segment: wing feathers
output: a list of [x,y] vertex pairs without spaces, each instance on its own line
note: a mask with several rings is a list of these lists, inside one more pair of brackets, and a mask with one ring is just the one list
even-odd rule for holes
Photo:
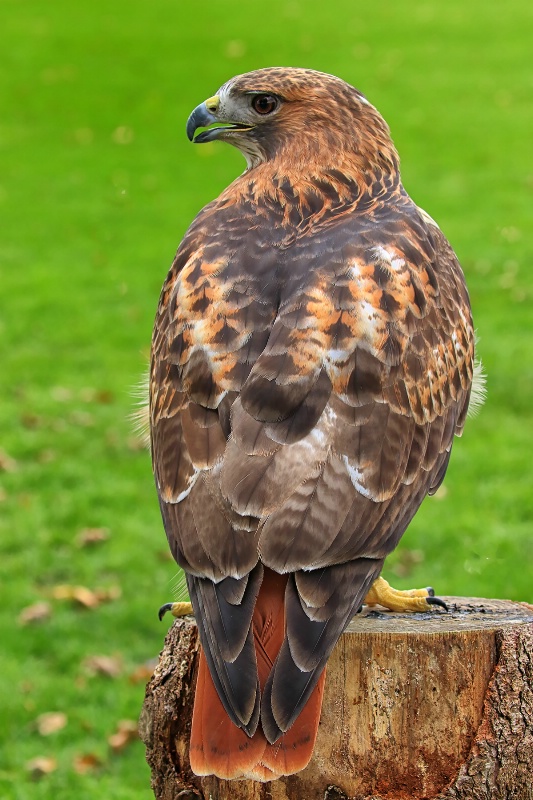
[[242,602],[238,605],[228,603],[224,595],[212,581],[188,575],[189,592],[199,627],[200,637],[213,679],[222,703],[233,722],[247,731],[251,737],[257,728],[259,709],[259,684],[251,624],[252,616],[264,569],[258,564],[247,582]]
[[242,452],[233,439],[228,442],[220,475],[220,484],[223,495],[232,506],[242,515],[251,514],[263,519],[281,507],[297,487],[315,473],[317,468],[316,462],[325,460],[327,453],[327,444],[321,430],[317,428],[297,443],[286,448],[280,447],[274,452],[265,456],[259,455],[249,456]]
[[265,425],[265,432],[272,440],[281,444],[294,444],[309,434],[317,423],[329,399],[331,392],[331,383],[326,372],[322,369],[312,389],[308,391],[304,399],[292,412],[288,418],[278,422]]
[[185,447],[196,469],[207,469],[213,466],[223,457],[226,444],[226,439],[215,411],[190,403],[181,413],[182,430]]
[[160,498],[160,506],[166,532],[172,554],[177,562],[186,572],[194,575],[207,576],[213,580],[218,580],[222,577],[217,567],[206,552],[202,545],[200,536],[197,530],[191,504],[187,503],[166,503]]
[[314,474],[301,483],[279,510],[270,515],[262,527],[259,548],[263,562],[278,571],[286,572],[298,569],[303,565],[316,563],[334,540],[354,500],[355,494],[350,478],[343,462],[338,456],[331,455],[328,460],[320,464]]

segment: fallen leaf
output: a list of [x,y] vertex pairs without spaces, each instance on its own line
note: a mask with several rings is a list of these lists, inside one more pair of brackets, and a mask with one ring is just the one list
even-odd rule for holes
[[81,145],[91,145],[94,139],[94,134],[93,130],[87,127],[80,127],[75,130],[73,135],[76,142]]
[[113,751],[113,752],[117,753],[123,750],[132,742],[139,738],[138,729],[138,724],[136,721],[128,720],[123,720],[118,723],[116,732],[108,737],[108,743]]
[[138,666],[129,676],[129,680],[131,684],[143,683],[147,683],[151,678],[159,660],[155,658]]
[[95,401],[101,404],[109,404],[113,402],[114,398],[113,392],[109,390],[98,390],[95,396]]
[[109,531],[104,528],[84,528],[77,534],[77,542],[80,547],[82,547],[103,542],[109,539]]
[[17,499],[18,505],[22,508],[26,509],[30,507],[33,501],[34,497],[33,493],[27,492],[22,492],[18,494]]
[[58,402],[69,402],[72,398],[72,392],[69,388],[59,386],[55,386],[49,391],[53,399]]
[[112,586],[107,588],[98,588],[94,591],[100,603],[101,602],[109,602],[114,601],[118,599],[122,596],[122,591],[121,587],[117,585]]
[[48,712],[42,714],[37,717],[36,722],[37,730],[41,736],[48,736],[64,728],[67,724],[68,720],[66,714],[59,712]]
[[2,449],[0,449],[0,471],[10,472],[14,472],[17,467],[17,462]]
[[73,762],[74,770],[79,774],[85,774],[101,766],[102,761],[95,753],[88,753],[84,754],[80,754],[74,757]]
[[21,415],[20,419],[23,426],[28,429],[34,429],[39,427],[42,423],[42,418],[33,413],[27,412]]
[[240,40],[231,40],[226,43],[225,50],[225,54],[227,58],[233,59],[237,59],[242,57],[246,52],[246,46],[244,42]]
[[26,607],[20,611],[18,618],[19,623],[24,625],[43,621],[51,616],[51,607],[49,603],[41,601]]
[[42,464],[47,464],[51,463],[56,460],[57,456],[56,451],[50,448],[47,448],[38,453],[37,458],[38,462]]
[[86,411],[79,410],[75,410],[70,413],[68,418],[69,422],[77,426],[82,427],[94,427],[94,416],[90,413]]
[[101,674],[111,678],[116,678],[122,673],[122,659],[118,656],[95,655],[87,658],[83,662],[85,667],[94,674]]
[[143,451],[147,449],[147,444],[145,435],[140,434],[128,437],[126,441],[126,445],[129,451],[134,453]]
[[25,767],[26,771],[30,773],[32,779],[37,780],[53,772],[57,769],[57,760],[51,757],[39,756],[27,761]]
[[112,139],[116,144],[123,145],[128,145],[133,141],[134,137],[134,133],[132,129],[127,126],[123,125],[116,128],[112,135]]
[[86,608],[96,608],[100,602],[95,592],[83,586],[59,585],[52,590],[52,596],[58,600],[71,600],[81,605]]

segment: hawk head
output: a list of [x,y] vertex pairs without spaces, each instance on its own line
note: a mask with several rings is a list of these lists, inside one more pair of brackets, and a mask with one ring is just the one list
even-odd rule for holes
[[[237,147],[243,154],[250,169],[266,162],[283,162],[287,168],[301,169],[315,164],[325,168],[355,167],[373,172],[377,167],[381,173],[398,171],[398,158],[390,137],[388,126],[377,111],[358,90],[335,76],[307,69],[285,68],[266,68],[238,76],[225,83],[214,96],[199,105],[191,114],[187,123],[187,134],[190,140],[199,143],[220,139]],[[196,135],[198,127],[208,128]]]

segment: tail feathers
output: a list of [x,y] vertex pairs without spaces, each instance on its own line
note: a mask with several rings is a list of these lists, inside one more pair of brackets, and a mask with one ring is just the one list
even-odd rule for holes
[[215,688],[203,652],[200,655],[200,662],[193,717],[190,745],[190,763],[192,771],[197,775],[216,775],[220,778],[231,780],[242,778],[265,782],[298,772],[306,767],[312,755],[317,733],[321,710],[325,673],[323,673],[308,702],[291,728],[273,744],[269,744],[260,727],[251,739],[243,730],[232,723],[221,703]]
[[[302,711],[288,731],[281,736],[274,744],[267,744],[263,754],[261,766],[266,767],[276,776],[293,774],[305,768],[311,759],[316,739],[321,712],[326,671],[324,670],[308,701]],[[265,778],[270,781],[273,778]]]
[[[312,755],[320,717],[325,676],[324,672],[294,724],[271,745],[267,740],[260,725],[251,738],[230,720],[218,696],[202,650],[200,661],[194,708],[190,747],[190,762],[192,771],[198,775],[213,775],[230,780],[245,778],[265,782],[300,771],[307,765]],[[252,624],[259,681],[262,693],[285,637],[285,589],[287,578],[266,569],[254,612]]]
[[220,700],[209,671],[203,650],[200,654],[200,660],[194,707],[190,745],[190,763],[192,771],[197,775],[209,775],[214,774],[221,778],[232,780],[245,776],[261,760],[267,744],[266,739],[260,730],[251,738],[230,720]]

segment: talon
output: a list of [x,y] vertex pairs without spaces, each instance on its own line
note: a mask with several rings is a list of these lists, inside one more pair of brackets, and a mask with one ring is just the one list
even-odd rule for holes
[[432,595],[431,595],[426,598],[426,602],[430,605],[435,605],[441,607],[445,610],[447,611],[449,610],[447,604],[441,599]]
[[399,612],[427,612],[432,605],[437,605],[448,610],[446,605],[441,599],[434,597],[434,590],[431,586],[423,589],[397,590],[390,586],[387,581],[380,577],[371,586],[365,598],[365,604],[370,606],[379,605],[392,611]]
[[166,613],[172,609],[173,603],[167,603],[163,605],[159,608],[158,615],[160,621],[162,620]]

